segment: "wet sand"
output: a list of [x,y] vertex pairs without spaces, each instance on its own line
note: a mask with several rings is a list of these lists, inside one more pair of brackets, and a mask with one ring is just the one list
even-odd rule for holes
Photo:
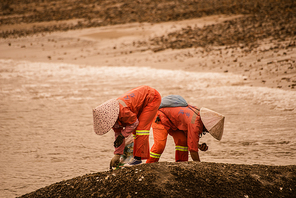
[[[217,40],[209,39],[206,44],[187,45],[198,39],[204,40],[206,37],[195,37],[195,35],[206,35],[219,29],[219,24],[228,25],[243,23],[247,16],[258,13],[258,7],[266,9],[267,1],[249,1],[244,12],[233,1],[224,1],[230,4],[220,11],[214,9],[218,5],[216,1],[209,1],[214,8],[205,9],[209,5],[204,0],[201,6],[204,10],[203,17],[190,10],[196,7],[187,8],[188,13],[172,15],[166,14],[159,15],[155,14],[149,18],[145,14],[139,21],[133,13],[120,18],[113,14],[99,18],[88,15],[91,20],[70,15],[65,10],[65,15],[59,14],[60,18],[50,19],[40,17],[40,21],[29,17],[35,12],[43,15],[41,7],[47,5],[56,8],[61,6],[62,1],[52,2],[46,1],[42,4],[33,3],[17,8],[16,4],[6,6],[7,10],[14,10],[9,14],[1,16],[2,23],[0,27],[2,37],[0,41],[0,59],[22,61],[54,63],[68,63],[83,66],[145,66],[159,69],[182,70],[192,72],[207,72],[230,73],[241,75],[245,80],[231,86],[246,86],[267,87],[290,91],[294,91],[296,84],[296,75],[295,30],[295,15],[291,14],[294,9],[290,1],[286,1],[286,13],[291,16],[288,24],[273,26],[271,32],[276,32],[276,27],[284,28],[283,32],[260,38],[254,43],[244,39],[236,38],[237,44],[230,43],[226,45],[214,44]],[[106,171],[71,179],[54,184],[25,196],[32,197],[60,196],[71,197],[77,195],[88,197],[121,196],[127,197],[142,196],[147,197],[156,195],[178,197],[181,191],[183,196],[192,196],[199,192],[202,197],[216,197],[222,192],[229,197],[237,196],[252,197],[292,197],[295,193],[295,166],[236,165],[213,163],[195,163],[191,162],[188,164],[162,163],[151,166],[142,165],[137,168],[126,169],[113,172]],[[101,9],[109,13],[116,13],[117,8],[138,11],[134,6],[123,1],[113,5],[93,4],[74,7],[83,10]],[[203,188],[197,191],[193,183],[185,183],[189,180],[198,183],[206,183],[208,191]],[[43,115],[37,112],[44,104],[38,102],[33,105],[36,110],[35,118]],[[53,155],[52,160],[62,160],[55,157],[55,150],[48,150],[49,155]],[[23,17],[21,8],[26,8],[28,17]],[[248,33],[254,31],[255,27],[241,30]],[[293,116],[294,109],[288,109],[289,119]],[[255,9],[249,9],[254,2],[259,6]],[[160,190],[157,186],[160,180],[164,186]],[[185,9],[180,7],[174,11],[178,13]],[[148,1],[143,1],[143,5],[151,5]],[[264,23],[253,23],[265,26],[264,20],[259,17]],[[129,182],[134,185],[121,185],[125,182]],[[61,111],[72,111],[70,107]],[[141,169],[145,174],[137,175]],[[57,119],[63,120],[62,113]],[[174,16],[169,21],[166,16]],[[83,124],[78,118],[75,122]],[[81,144],[76,150],[83,149]],[[63,107],[63,102],[56,106]],[[144,181],[139,185],[139,178]],[[51,130],[50,123],[46,129]],[[19,103],[19,107],[27,109]],[[171,4],[163,3],[164,7]],[[80,109],[79,112],[89,113]],[[49,103],[48,110],[53,105]],[[85,123],[89,120],[86,115]],[[292,123],[289,127],[293,130]],[[60,139],[67,141],[72,139]],[[3,76],[6,71],[2,70]],[[132,172],[137,170],[137,174]]]

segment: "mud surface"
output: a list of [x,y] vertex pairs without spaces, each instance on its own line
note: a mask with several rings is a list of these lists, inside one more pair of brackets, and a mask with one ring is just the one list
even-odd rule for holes
[[275,166],[253,165],[237,165],[213,163],[204,163],[188,162],[176,163],[160,162],[162,163],[146,164],[124,169],[91,174],[56,183],[25,195],[21,197],[113,197],[209,197],[294,197],[296,189],[296,166]]
[[[287,40],[290,41],[285,47],[295,46],[296,24],[296,3],[292,0],[281,1],[271,0],[250,0],[242,2],[237,0],[209,1],[204,0],[200,1],[186,1],[178,0],[174,1],[166,0],[159,1],[143,0],[135,2],[131,2],[126,0],[104,1],[65,1],[25,1],[7,1],[2,1],[2,15],[0,22],[1,26],[5,25],[38,23],[45,22],[49,24],[34,26],[27,29],[26,28],[7,30],[3,30],[0,35],[2,38],[24,36],[39,33],[94,27],[135,22],[146,22],[153,23],[182,20],[220,14],[242,14],[246,16],[239,19],[223,22],[225,23],[199,28],[189,26],[179,31],[163,36],[151,39],[151,45],[156,46],[153,51],[163,50],[168,48],[177,49],[195,47],[224,46],[238,46],[248,51],[258,47],[258,41],[264,39],[278,40],[283,41]],[[51,25],[48,22],[60,22],[65,21],[65,23]],[[278,48],[280,46],[274,46],[270,50]],[[76,25],[73,20],[78,20]]]
[[[180,33],[168,35],[171,38],[165,40],[163,48],[171,47],[174,48],[180,48],[196,46],[219,45],[230,45],[243,43],[252,46],[257,40],[272,37],[284,40],[288,37],[295,36],[296,14],[296,10],[295,1],[291,0],[282,1],[270,0],[250,0],[242,2],[237,0],[224,0],[220,1],[214,0],[209,1],[205,0],[198,1],[192,0],[187,1],[179,0],[172,1],[168,0],[157,1],[149,0],[144,0],[133,2],[126,0],[98,1],[89,0],[87,1],[78,1],[72,0],[62,1],[58,0],[54,1],[50,0],[39,1],[33,0],[22,1],[22,0],[15,1],[3,0],[1,4],[2,11],[0,21],[1,26],[6,25],[35,23],[65,21],[65,24],[55,25],[46,24],[44,25],[34,26],[28,30],[23,29],[17,30],[5,30],[1,32],[1,37],[17,36],[23,36],[40,32],[48,32],[60,30],[64,31],[66,30],[137,22],[146,22],[153,23],[182,20],[202,17],[212,15],[225,14],[229,15],[234,14],[243,14],[247,16],[242,19],[229,22],[213,27],[208,27],[191,32],[191,28],[187,28]],[[70,21],[68,20],[78,20],[76,24]],[[293,41],[290,45],[296,45]]]
[[[21,59],[37,60],[41,56],[44,61],[64,61],[79,64],[83,63],[101,65],[139,65],[140,60],[151,60],[151,56],[138,58],[137,53],[156,52],[155,55],[161,57],[146,63],[151,66],[163,67],[163,63],[171,59],[175,59],[171,62],[182,62],[177,66],[194,71],[213,71],[238,73],[244,75],[247,79],[252,81],[251,85],[293,90],[296,85],[296,57],[293,51],[296,47],[296,6],[294,0],[250,0],[242,2],[238,0],[203,0],[199,1],[191,0],[186,1],[178,0],[173,1],[169,0],[156,1],[144,0],[133,2],[126,0],[101,1],[49,0],[38,1],[36,0],[16,1],[3,0],[0,4],[1,9],[0,16],[0,38],[6,38],[5,45],[13,48],[18,47],[27,51],[31,48],[39,45],[40,47],[30,54],[34,53],[34,57],[29,58],[27,53]],[[134,36],[134,39],[127,42],[120,41],[113,44],[109,41],[110,49],[94,47],[102,44],[76,37],[59,39],[49,34],[56,32],[76,31],[80,30],[100,27],[110,28],[114,26],[113,30],[89,34],[88,37],[94,39],[103,38],[112,40],[126,36]],[[194,20],[204,17],[209,17],[215,23],[184,22],[182,27],[177,21],[188,20]],[[77,57],[70,56],[71,60],[65,60],[71,53],[59,51],[59,47],[67,50],[80,47],[80,51],[75,53]],[[12,40],[7,38],[26,38],[33,35],[38,35],[45,39],[29,39],[23,42],[27,44],[17,43],[22,39]],[[124,26],[133,23],[138,23],[138,28],[125,31],[120,31]],[[159,52],[178,49],[188,51],[171,55]],[[192,57],[197,57],[199,61],[195,60],[184,66],[184,60]],[[164,27],[163,23],[171,24],[169,28],[161,32],[159,27]],[[54,53],[41,54],[43,51],[53,51]],[[218,16],[218,19],[225,18],[222,20],[213,19],[213,16]],[[13,58],[18,57],[20,52],[14,54]],[[119,57],[118,61],[113,61],[113,57]],[[224,16],[237,16],[228,19]],[[4,58],[11,58],[7,56],[2,52]],[[56,49],[49,49],[49,45],[54,47]],[[143,37],[135,37],[139,33]],[[106,54],[110,58],[106,61]],[[128,62],[125,57],[131,58]]]

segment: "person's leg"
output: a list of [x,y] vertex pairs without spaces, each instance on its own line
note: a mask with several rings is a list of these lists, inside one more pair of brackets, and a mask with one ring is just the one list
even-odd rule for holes
[[184,132],[182,131],[175,131],[169,134],[172,135],[174,139],[175,145],[175,158],[176,162],[187,161],[188,161],[188,153],[187,138]]
[[155,90],[155,92],[154,99],[145,107],[144,108],[142,112],[138,119],[139,120],[139,124],[136,129],[134,135],[135,135],[134,144],[134,153],[135,158],[137,157],[141,159],[148,159],[149,157],[149,134],[152,123],[153,122],[157,112],[159,106],[161,102],[161,97],[159,93]]
[[158,162],[165,148],[167,139],[168,132],[167,131],[161,123],[158,124],[154,122],[152,123],[153,135],[154,143],[150,151],[150,156],[146,163],[151,163]]

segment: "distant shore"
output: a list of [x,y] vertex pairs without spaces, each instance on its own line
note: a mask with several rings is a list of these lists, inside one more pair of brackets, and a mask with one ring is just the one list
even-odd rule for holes
[[164,0],[159,3],[149,0],[143,0],[135,3],[125,0],[90,2],[55,1],[48,0],[40,2],[29,1],[25,4],[21,1],[10,1],[6,0],[1,2],[0,29],[0,59],[6,59],[48,62],[60,62],[101,66],[145,66],[169,69],[181,69],[189,71],[234,73],[244,76],[245,84],[249,86],[261,86],[295,91],[296,81],[296,51],[296,9],[295,2],[291,0],[280,1],[272,0],[251,0],[243,2],[236,0],[210,1],[206,0],[198,1],[176,1]]

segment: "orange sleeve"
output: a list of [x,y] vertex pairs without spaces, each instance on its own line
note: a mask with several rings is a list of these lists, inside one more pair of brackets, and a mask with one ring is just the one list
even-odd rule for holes
[[188,132],[187,137],[188,151],[198,152],[199,136],[201,132],[202,134],[203,129],[203,125],[201,119],[199,118],[200,119],[196,119],[194,124],[191,124],[191,122],[188,126]]
[[124,107],[120,105],[119,120],[123,125],[131,125],[136,122],[137,118],[137,115],[130,110],[129,107]]

